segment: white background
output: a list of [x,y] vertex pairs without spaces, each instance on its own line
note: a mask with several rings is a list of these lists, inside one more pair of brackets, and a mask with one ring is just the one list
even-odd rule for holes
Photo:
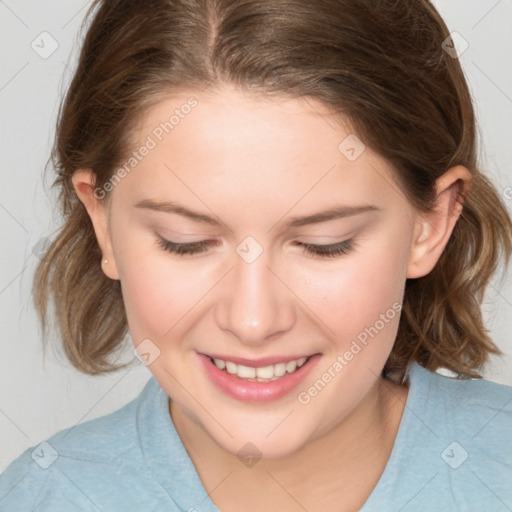
[[[54,192],[49,191],[52,173],[43,185],[42,172],[50,153],[59,100],[69,82],[77,53],[78,29],[90,2],[82,0],[52,1],[33,0],[21,2],[0,1],[1,66],[0,73],[1,145],[0,226],[2,238],[0,285],[1,336],[0,384],[0,471],[27,447],[35,445],[61,429],[111,412],[136,396],[151,374],[136,359],[131,369],[105,376],[91,377],[74,370],[64,357],[52,350],[43,361],[40,331],[31,301],[30,286],[38,258],[33,249],[41,239],[50,235],[58,226],[58,215],[54,208]],[[437,0],[435,4],[445,19],[451,31],[457,31],[470,45],[461,58],[474,97],[481,135],[482,164],[511,208],[512,195],[505,192],[512,184],[512,63],[511,0]],[[501,282],[496,277],[490,286],[483,305],[487,325],[495,342],[508,354],[505,358],[493,360],[484,370],[484,376],[491,380],[512,385],[512,281],[509,275]],[[44,31],[59,43],[57,50],[44,59],[30,46]]]

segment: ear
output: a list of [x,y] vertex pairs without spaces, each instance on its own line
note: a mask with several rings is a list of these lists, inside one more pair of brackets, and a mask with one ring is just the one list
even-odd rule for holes
[[432,210],[419,213],[415,224],[413,240],[407,270],[406,278],[416,278],[425,276],[432,271],[446,246],[457,221],[463,209],[462,203],[467,196],[471,186],[471,173],[466,167],[456,166],[451,168],[436,180],[436,202]]
[[104,199],[105,195],[104,191],[100,194],[95,193],[95,173],[90,169],[78,169],[73,174],[72,181],[76,194],[85,207],[91,219],[96,236],[102,255],[102,259],[99,263],[106,276],[112,279],[119,279],[119,276],[113,252],[109,230],[108,215],[109,211],[107,201]]

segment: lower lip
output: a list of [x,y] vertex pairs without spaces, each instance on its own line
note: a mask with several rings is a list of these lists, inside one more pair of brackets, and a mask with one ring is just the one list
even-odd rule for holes
[[218,369],[206,355],[197,353],[200,359],[210,380],[222,391],[233,398],[245,402],[262,403],[276,400],[286,395],[302,382],[319,360],[322,355],[316,354],[310,357],[303,366],[292,373],[286,374],[282,377],[274,381],[265,382],[249,381],[230,374],[226,371]]

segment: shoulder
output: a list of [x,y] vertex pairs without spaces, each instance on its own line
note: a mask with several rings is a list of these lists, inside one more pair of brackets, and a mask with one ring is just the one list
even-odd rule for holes
[[385,510],[399,508],[404,511],[479,510],[506,511],[505,503],[512,503],[512,387],[483,379],[461,379],[430,371],[415,363],[409,367],[409,391],[397,437],[396,443],[386,470],[386,479],[366,510]]
[[[43,442],[28,448],[10,464],[0,476],[0,511],[32,509],[31,506],[40,506],[48,501],[50,494],[54,496],[59,495],[59,507],[67,503],[71,508],[80,506],[80,510],[96,510],[88,497],[81,494],[74,475],[79,474],[81,481],[86,476],[92,484],[101,486],[102,482],[112,478],[126,467],[143,463],[138,440],[137,418],[144,403],[146,396],[157,384],[151,379],[136,398],[117,410],[104,416],[61,430]],[[66,496],[70,497],[66,503]]]
[[501,384],[484,379],[461,379],[432,372],[416,364],[410,369],[413,373],[410,377],[415,379],[418,390],[417,402],[419,406],[417,413],[422,414],[424,418],[438,435],[448,438],[457,438],[471,440],[471,444],[477,444],[482,453],[487,452],[490,458],[498,452],[502,458],[505,454],[512,459],[512,386]]
[[470,415],[475,419],[482,415],[485,416],[491,413],[503,413],[503,418],[510,420],[512,412],[512,386],[505,385],[484,379],[464,379],[447,376],[436,373],[430,372],[429,387],[433,396],[440,398],[445,405],[453,407],[453,411],[461,415]]

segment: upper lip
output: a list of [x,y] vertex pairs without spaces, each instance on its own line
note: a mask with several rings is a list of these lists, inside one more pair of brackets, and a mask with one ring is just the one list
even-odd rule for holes
[[213,359],[219,359],[232,362],[238,364],[249,367],[263,367],[296,360],[306,357],[310,357],[315,354],[303,354],[287,356],[270,356],[257,359],[249,359],[230,355],[226,355],[207,353],[203,354]]

